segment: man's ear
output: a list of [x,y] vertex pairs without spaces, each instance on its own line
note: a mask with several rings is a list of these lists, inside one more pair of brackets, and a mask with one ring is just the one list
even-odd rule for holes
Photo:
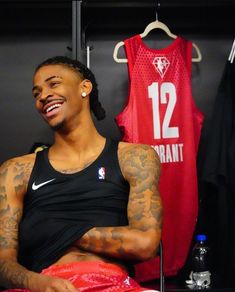
[[90,94],[92,90],[92,86],[93,88],[91,81],[87,79],[85,79],[80,83],[80,87],[81,95],[84,97]]

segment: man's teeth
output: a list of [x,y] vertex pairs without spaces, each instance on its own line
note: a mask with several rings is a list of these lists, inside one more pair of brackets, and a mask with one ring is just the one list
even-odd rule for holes
[[61,106],[61,104],[55,104],[46,109],[46,111],[47,113],[55,108],[57,108]]

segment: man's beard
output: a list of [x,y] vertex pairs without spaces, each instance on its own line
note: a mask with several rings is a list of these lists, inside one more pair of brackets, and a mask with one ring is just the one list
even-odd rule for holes
[[64,124],[63,120],[62,122],[59,122],[58,124],[50,126],[53,131],[58,131],[62,129],[64,125]]

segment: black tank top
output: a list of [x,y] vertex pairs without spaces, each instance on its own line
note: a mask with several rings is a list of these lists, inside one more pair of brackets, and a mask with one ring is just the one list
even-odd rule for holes
[[23,216],[19,228],[19,262],[28,269],[38,272],[52,264],[61,257],[71,244],[78,239],[92,227],[111,226],[124,226],[128,224],[127,215],[127,207],[129,192],[129,186],[122,175],[119,165],[117,154],[118,142],[107,139],[104,149],[99,156],[93,163],[83,170],[73,174],[64,174],[57,171],[52,167],[48,159],[48,148],[37,153],[35,163],[29,181],[27,192],[25,196]]

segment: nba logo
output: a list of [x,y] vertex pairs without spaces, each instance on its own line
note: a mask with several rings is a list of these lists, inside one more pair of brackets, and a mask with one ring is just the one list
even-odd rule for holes
[[100,167],[98,170],[98,179],[100,180],[104,180],[105,178],[105,167]]

